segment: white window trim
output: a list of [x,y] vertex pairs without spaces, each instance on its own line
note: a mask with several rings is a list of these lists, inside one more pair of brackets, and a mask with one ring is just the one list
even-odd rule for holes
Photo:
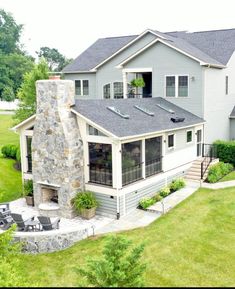
[[[112,95],[112,82],[109,82],[103,85],[103,92],[102,90],[103,95],[103,99],[109,99],[113,98]],[[104,86],[108,85],[109,83],[110,87],[110,98],[104,98]]]
[[[174,150],[175,148],[175,144],[176,138],[174,133],[170,133],[172,134],[168,134],[167,137],[167,146],[168,150]],[[171,147],[169,147],[169,136],[172,136],[173,134],[173,141],[174,145]]]
[[[84,95],[83,90],[83,81],[88,81],[88,93],[89,91],[89,79],[74,79],[75,91],[75,96],[89,96],[89,92],[87,95]],[[76,86],[75,81],[80,81],[81,87],[81,94],[79,95],[76,94]]]
[[[186,130],[186,144],[192,144],[193,142],[193,130],[189,129],[191,130]],[[192,139],[189,143],[187,140],[187,133],[190,132],[191,132],[192,136]]]
[[[189,83],[190,77],[189,79],[189,74],[168,74],[170,75],[165,75],[164,84],[164,96],[167,98],[171,98],[169,99],[176,98],[189,98]],[[188,78],[188,95],[186,96],[180,96],[178,95],[179,79],[180,76],[187,76]],[[166,85],[167,83],[166,78],[168,77],[175,77],[175,96],[167,96],[166,93],[166,87],[167,89]]]

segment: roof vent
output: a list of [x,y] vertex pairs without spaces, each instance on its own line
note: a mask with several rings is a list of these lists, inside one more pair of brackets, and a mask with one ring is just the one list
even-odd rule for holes
[[166,107],[160,104],[157,104],[155,105],[166,111],[172,114],[176,113],[173,111],[173,110]]
[[154,113],[143,107],[137,106],[139,105],[134,105],[135,108],[141,111],[150,116],[154,116]]
[[173,117],[172,116],[171,121],[175,123],[183,122],[185,119],[186,118],[178,117]]
[[108,109],[121,117],[125,119],[129,119],[129,115],[125,114],[123,114],[120,110],[115,107],[109,107],[111,106],[107,107],[107,109]]

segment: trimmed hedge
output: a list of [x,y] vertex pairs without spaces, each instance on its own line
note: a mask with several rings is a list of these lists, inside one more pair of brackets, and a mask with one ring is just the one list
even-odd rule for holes
[[233,170],[233,165],[228,163],[227,163],[220,162],[214,165],[213,165],[209,168],[207,180],[210,183],[214,183],[218,181],[223,177],[229,173]]
[[226,163],[230,163],[234,165],[235,167],[235,141],[225,141],[220,140],[216,141],[212,144],[216,145],[217,152],[217,156],[220,160],[221,161]]
[[10,144],[3,146],[1,150],[3,157],[7,158],[11,158],[16,160],[19,156],[19,146],[17,145]]

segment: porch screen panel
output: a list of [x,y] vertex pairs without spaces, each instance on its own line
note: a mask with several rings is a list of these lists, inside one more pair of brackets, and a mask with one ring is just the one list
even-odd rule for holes
[[157,137],[153,138],[147,139],[145,141],[145,173],[146,177],[156,174],[162,171],[162,137]]
[[91,143],[89,143],[89,166],[90,178],[90,182],[95,183],[111,186],[112,184],[112,148],[111,144]]
[[26,136],[27,153],[27,154],[26,158],[27,156],[28,173],[29,171],[31,174],[32,170],[32,137],[28,136]]
[[141,141],[138,141],[134,142],[122,144],[122,184],[125,185],[132,183],[142,178],[142,173],[141,152]]

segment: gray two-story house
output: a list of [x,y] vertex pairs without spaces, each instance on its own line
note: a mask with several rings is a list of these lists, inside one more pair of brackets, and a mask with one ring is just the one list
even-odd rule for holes
[[235,105],[235,57],[235,29],[196,32],[192,33],[184,32],[175,32],[163,33],[149,29],[138,35],[99,39],[63,70],[65,79],[75,80],[76,98],[91,99],[124,98],[133,97],[130,84],[132,78],[142,76],[146,86],[137,90],[135,97],[161,97],[189,111],[206,120],[204,141],[209,144],[218,139],[235,139],[234,122],[230,115]]

